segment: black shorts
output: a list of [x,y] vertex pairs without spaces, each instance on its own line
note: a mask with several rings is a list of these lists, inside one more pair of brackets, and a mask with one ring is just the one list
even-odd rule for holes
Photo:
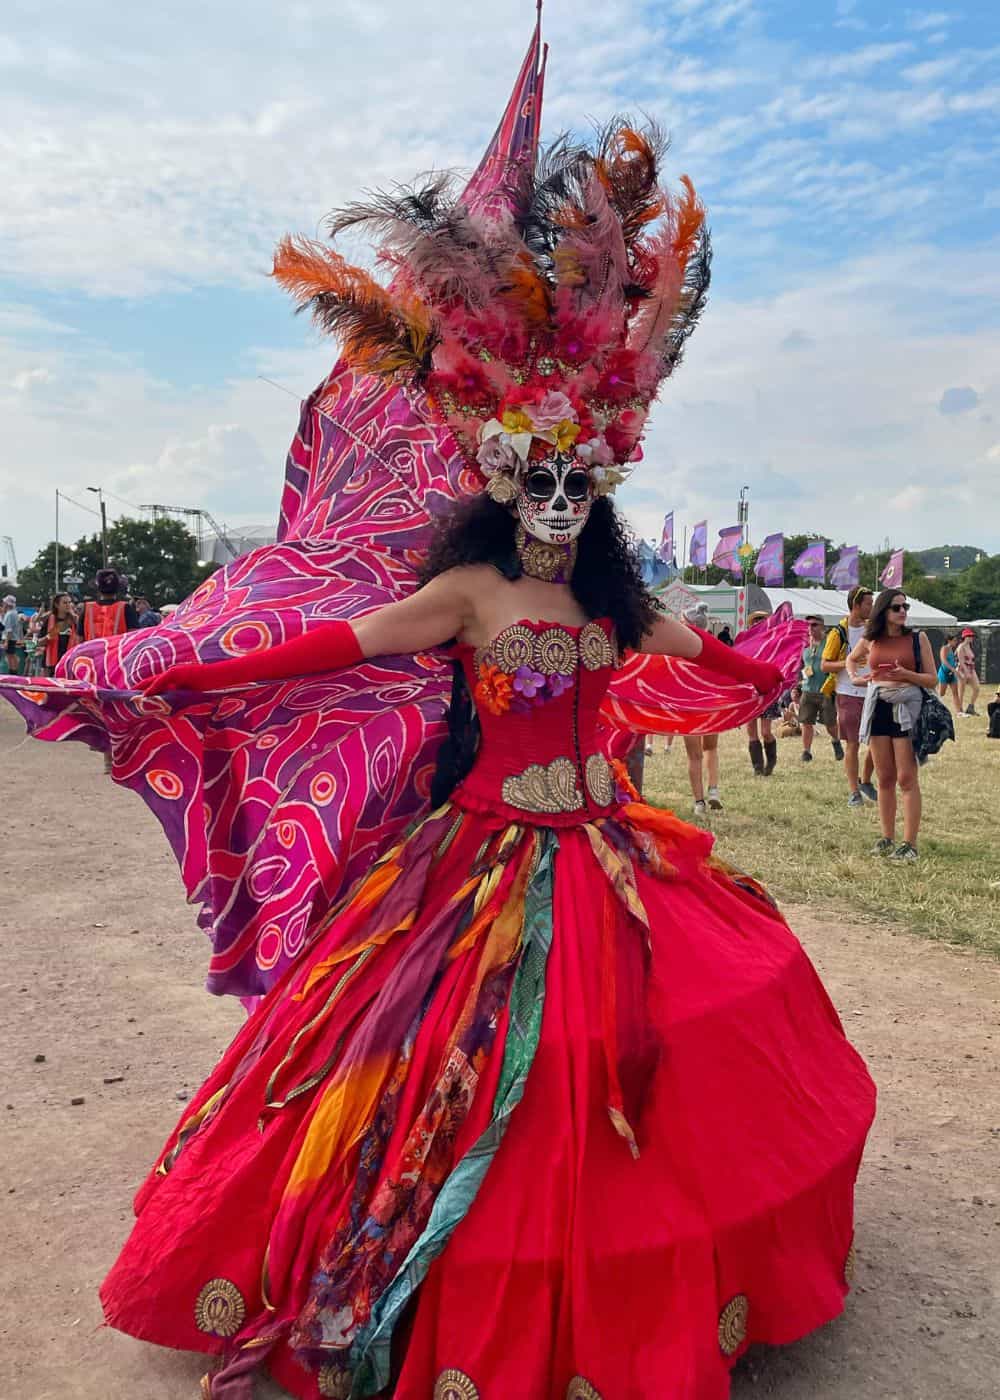
[[893,711],[893,704],[878,697],[876,700],[871,720],[870,737],[889,737],[895,739],[910,738],[909,733],[901,728],[894,718]]
[[4,649],[9,655],[17,652],[20,644],[13,639],[8,639],[4,645]]

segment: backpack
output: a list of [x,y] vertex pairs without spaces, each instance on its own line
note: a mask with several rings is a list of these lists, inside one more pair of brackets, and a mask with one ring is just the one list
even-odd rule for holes
[[[849,640],[847,630],[842,621],[837,623],[827,632],[827,641],[830,631],[836,631],[840,642],[840,650],[836,659],[842,659],[847,651]],[[826,696],[832,696],[836,693],[837,673],[830,673],[821,688],[821,693]]]
[[[920,713],[911,736],[918,764],[924,764],[930,756],[939,752],[946,740],[955,740],[954,724],[950,710],[931,690],[923,687]],[[914,670],[920,672],[922,668],[919,631],[913,631]]]

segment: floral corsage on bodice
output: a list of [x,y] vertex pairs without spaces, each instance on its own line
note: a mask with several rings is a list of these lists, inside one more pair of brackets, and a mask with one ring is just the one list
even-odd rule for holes
[[579,629],[549,624],[540,632],[523,622],[507,627],[488,646],[477,649],[473,658],[477,681],[474,691],[476,702],[495,715],[527,712],[563,695],[573,684],[578,667],[591,671],[618,664],[615,650],[603,626],[592,621]]

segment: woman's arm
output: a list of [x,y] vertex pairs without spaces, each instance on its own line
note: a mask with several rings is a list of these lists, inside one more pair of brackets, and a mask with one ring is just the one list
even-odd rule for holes
[[867,639],[862,638],[846,658],[844,666],[853,685],[860,686],[868,684],[870,676],[857,674],[857,668],[865,665],[869,656],[870,644]]
[[328,673],[378,655],[415,653],[450,640],[462,630],[472,610],[471,570],[457,569],[441,575],[403,601],[389,605],[352,623],[344,620],[323,623],[286,642],[259,651],[213,663],[195,662],[173,665],[142,687],[146,695],[156,695],[169,690],[207,691],[268,680],[284,680],[313,674]]
[[641,651],[648,654],[674,656],[697,661],[706,669],[731,679],[751,683],[760,693],[765,694],[784,684],[783,675],[779,668],[771,663],[750,658],[700,629],[664,616],[658,619],[649,633],[642,639]]

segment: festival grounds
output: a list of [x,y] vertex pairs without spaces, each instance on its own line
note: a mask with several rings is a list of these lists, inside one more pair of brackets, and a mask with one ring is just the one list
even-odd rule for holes
[[[713,822],[722,855],[766,880],[801,937],[879,1086],[881,1107],[859,1180],[856,1286],[840,1321],[785,1351],[753,1351],[737,1368],[732,1400],[994,1400],[1000,1344],[1000,849],[995,816],[1000,780],[1000,743],[986,741],[983,720],[961,720],[958,739],[923,774],[926,809],[919,867],[893,868],[866,856],[876,833],[873,811],[847,812],[842,774],[818,736],[812,766],[800,765],[798,740],[781,740],[778,770],[770,780],[752,779],[741,737],[723,738],[722,787],[727,810]],[[0,1257],[0,1400],[195,1400],[204,1359],[145,1346],[101,1328],[96,1289],[129,1227],[130,1199],[181,1109],[243,1017],[238,1005],[208,997],[201,987],[206,952],[162,834],[137,797],[110,784],[96,755],[77,745],[52,746],[24,740],[21,722],[7,709],[0,713],[0,766],[4,785],[6,886],[0,921],[5,1016],[0,1048],[4,1090],[0,1193],[4,1247]],[[645,779],[649,797],[689,812],[682,744],[665,758],[659,739]],[[261,1400],[275,1400],[282,1392],[261,1386]]]

